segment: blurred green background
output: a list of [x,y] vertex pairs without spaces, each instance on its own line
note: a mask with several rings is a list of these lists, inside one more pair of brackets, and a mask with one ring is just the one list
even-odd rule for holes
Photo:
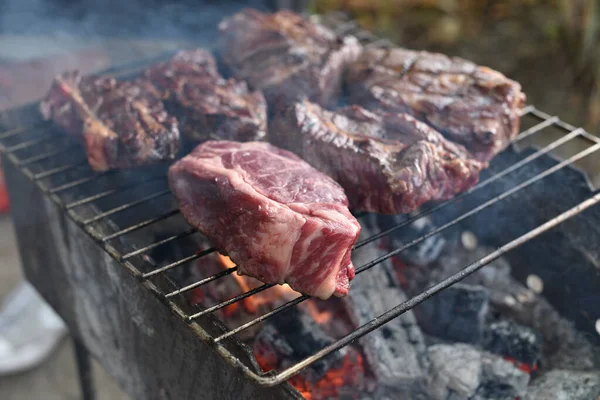
[[588,131],[598,134],[600,128],[600,0],[503,0],[499,1],[483,0],[311,0],[311,11],[321,13],[334,10],[348,11],[362,26],[407,48],[429,50],[462,57],[498,70],[521,83],[528,97],[528,102],[549,113],[559,115],[563,120],[578,126],[584,126]]

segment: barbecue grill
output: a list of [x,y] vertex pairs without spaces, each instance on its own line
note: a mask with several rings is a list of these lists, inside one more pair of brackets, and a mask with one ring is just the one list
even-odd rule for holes
[[[212,398],[302,398],[286,381],[307,367],[375,330],[503,255],[531,241],[535,248],[549,250],[539,258],[548,261],[548,268],[557,266],[551,256],[562,248],[574,271],[564,275],[565,286],[573,279],[585,279],[591,285],[598,282],[598,247],[600,231],[580,214],[598,204],[600,197],[573,166],[600,149],[600,139],[532,106],[523,109],[523,130],[516,139],[517,144],[549,130],[562,133],[558,139],[536,150],[508,153],[520,156],[509,163],[494,162],[478,185],[451,200],[425,208],[396,225],[359,241],[355,247],[356,251],[427,216],[437,216],[448,210],[459,211],[456,216],[385,254],[357,267],[357,280],[381,263],[436,235],[489,213],[492,208],[517,196],[525,203],[531,198],[526,194],[546,185],[563,194],[558,204],[532,204],[540,210],[517,225],[521,228],[534,224],[533,229],[523,232],[516,228],[494,237],[493,229],[478,224],[477,234],[499,243],[496,250],[386,312],[285,370],[262,373],[248,349],[237,339],[244,331],[307,300],[305,294],[231,330],[214,316],[215,312],[271,288],[272,284],[265,284],[210,307],[192,306],[185,297],[189,292],[218,280],[233,279],[234,266],[184,286],[172,278],[179,268],[215,252],[215,248],[191,249],[177,259],[159,260],[155,255],[164,246],[176,246],[200,234],[185,223],[167,186],[165,165],[127,171],[96,173],[89,168],[84,152],[76,142],[38,116],[36,104],[6,113],[0,136],[0,146],[26,276],[65,319],[78,343],[77,349],[81,366],[86,367],[85,353],[88,349],[115,375],[128,393],[140,398],[166,399],[209,392]],[[340,34],[352,34],[368,46],[393,46],[390,42],[361,29],[342,14],[333,13],[314,17]],[[575,311],[566,306],[556,305],[584,330],[593,331],[593,321],[600,317],[592,299]],[[550,155],[560,147],[575,140],[586,141],[587,147],[559,161]],[[549,249],[537,237],[556,227],[565,227]],[[150,62],[146,60],[111,70],[107,72],[119,76],[130,74]],[[94,396],[84,371],[84,386],[88,399]],[[485,199],[481,193],[494,193]],[[523,170],[536,173],[528,176]],[[182,244],[182,253],[189,250]]]

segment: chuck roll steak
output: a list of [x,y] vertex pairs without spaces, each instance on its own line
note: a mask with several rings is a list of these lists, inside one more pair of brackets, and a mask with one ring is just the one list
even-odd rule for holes
[[349,69],[346,79],[352,102],[362,105],[370,109],[408,113],[438,130],[452,140],[462,144],[479,160],[488,161],[505,148],[518,133],[520,112],[525,101],[520,84],[493,70],[459,58],[450,58],[444,55],[398,48],[389,49],[371,48],[365,50],[362,55]]
[[313,166],[335,179],[344,189],[350,201],[350,208],[389,214],[406,213],[413,211],[426,201],[448,199],[474,185],[478,180],[480,171],[487,165],[476,160],[461,146],[449,141],[429,126],[406,114],[390,113],[373,113],[358,106],[352,106],[335,112],[326,110],[315,104],[305,100],[296,104],[274,120],[269,132],[269,139],[271,143],[294,152]]
[[40,109],[45,119],[50,120],[72,135],[81,139],[84,144],[90,166],[97,171],[131,167],[159,161],[174,159],[181,146],[177,121],[165,111],[161,99],[160,93],[152,84],[145,80],[129,81],[119,81],[109,77],[81,77],[77,70],[64,73],[56,78],[46,98],[40,105]]
[[351,258],[351,251],[360,231],[360,226],[347,207],[348,202],[343,190],[335,181],[315,169],[292,153],[261,142],[207,141],[199,146],[190,154],[169,168],[169,184],[179,203],[180,210],[188,222],[206,235],[222,252],[227,254],[238,266],[238,271],[272,284],[288,283],[294,290],[324,299],[334,296],[346,296],[355,273]]
[[357,58],[361,51],[361,47],[355,37],[339,37],[327,28],[290,11],[281,11],[271,14],[264,14],[258,11],[249,9],[240,12],[222,21],[219,26],[220,36],[220,52],[225,63],[235,77],[246,80],[254,88],[263,91],[273,111],[280,109],[304,97],[308,98],[323,105],[330,105],[336,100],[347,64]]
[[174,55],[169,61],[155,65],[147,69],[146,76],[158,87],[164,91],[165,103],[168,110],[177,117],[183,136],[196,142],[216,138],[229,140],[246,141],[262,140],[266,135],[267,106],[263,94],[257,91],[251,92],[245,82],[232,79],[226,80],[219,73],[213,56],[207,50],[197,49],[188,51],[181,51]]

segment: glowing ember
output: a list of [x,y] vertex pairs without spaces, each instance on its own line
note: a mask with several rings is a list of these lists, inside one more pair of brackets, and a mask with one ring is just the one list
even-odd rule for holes
[[[349,352],[339,367],[330,369],[322,378],[315,382],[311,382],[302,375],[302,373],[291,378],[288,382],[298,390],[306,400],[323,399],[330,399],[339,398],[345,388],[352,387],[362,387],[364,378],[364,367],[362,355],[356,352]],[[257,356],[257,360],[262,369],[266,371],[275,369],[274,365],[275,361]]]
[[408,265],[403,262],[400,258],[396,257],[392,257],[391,260],[393,266],[396,273],[396,278],[397,276],[398,281],[402,287],[406,287],[408,283],[408,280],[404,272],[408,267]]
[[521,362],[517,360],[507,356],[504,356],[504,360],[505,359],[513,364],[520,370],[527,373],[528,374],[530,374],[538,369],[538,368],[537,364],[531,365],[524,363]]

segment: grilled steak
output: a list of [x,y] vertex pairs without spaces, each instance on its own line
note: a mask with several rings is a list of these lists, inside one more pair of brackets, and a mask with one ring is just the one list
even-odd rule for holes
[[175,118],[167,114],[162,104],[159,91],[151,84],[144,80],[122,82],[109,77],[81,77],[78,71],[67,72],[56,78],[46,98],[41,104],[40,109],[45,119],[50,120],[68,132],[83,141],[90,166],[97,171],[131,167],[175,158],[180,146],[178,125]]
[[293,151],[313,166],[332,177],[341,184],[349,198],[351,207],[362,210],[390,214],[411,212],[427,201],[448,199],[478,182],[479,173],[485,165],[473,159],[463,147],[450,142],[432,128],[406,114],[390,113],[375,114],[356,105],[336,111],[328,111],[313,103],[305,101],[298,103],[274,120],[269,132],[269,140],[274,144]]
[[153,66],[146,71],[146,76],[156,85],[165,91],[166,108],[178,118],[182,135],[196,142],[207,140],[212,137],[231,140],[246,141],[262,140],[266,135],[266,102],[261,92],[250,92],[246,83],[233,79],[225,80],[219,75],[213,56],[206,50],[199,49],[191,51],[178,52],[170,61]]
[[222,252],[226,252],[242,273],[255,277],[266,283],[288,283],[294,290],[324,299],[332,295],[345,296],[349,289],[349,282],[354,276],[354,268],[349,255],[360,231],[360,226],[347,207],[347,199],[341,187],[330,178],[314,169],[292,153],[277,148],[267,143],[255,142],[208,141],[197,147],[192,153],[176,163],[169,169],[169,184],[178,201],[182,213],[189,223],[204,233]]
[[225,20],[219,25],[220,35],[220,49],[223,60],[237,78],[247,80],[251,86],[264,92],[270,106],[275,110],[282,108],[297,99],[305,97],[324,105],[332,104],[339,91],[345,67],[359,55],[361,47],[354,37],[338,37],[330,30],[289,11],[282,11],[272,14],[264,14],[254,10],[245,10]]
[[394,48],[395,49],[369,49],[351,66],[347,75],[347,81],[352,101],[372,109],[408,113],[432,126],[452,140],[465,145],[478,160],[487,161],[505,148],[518,132],[520,111],[526,99],[518,83],[491,69],[479,66],[459,58],[451,58],[438,54]]

